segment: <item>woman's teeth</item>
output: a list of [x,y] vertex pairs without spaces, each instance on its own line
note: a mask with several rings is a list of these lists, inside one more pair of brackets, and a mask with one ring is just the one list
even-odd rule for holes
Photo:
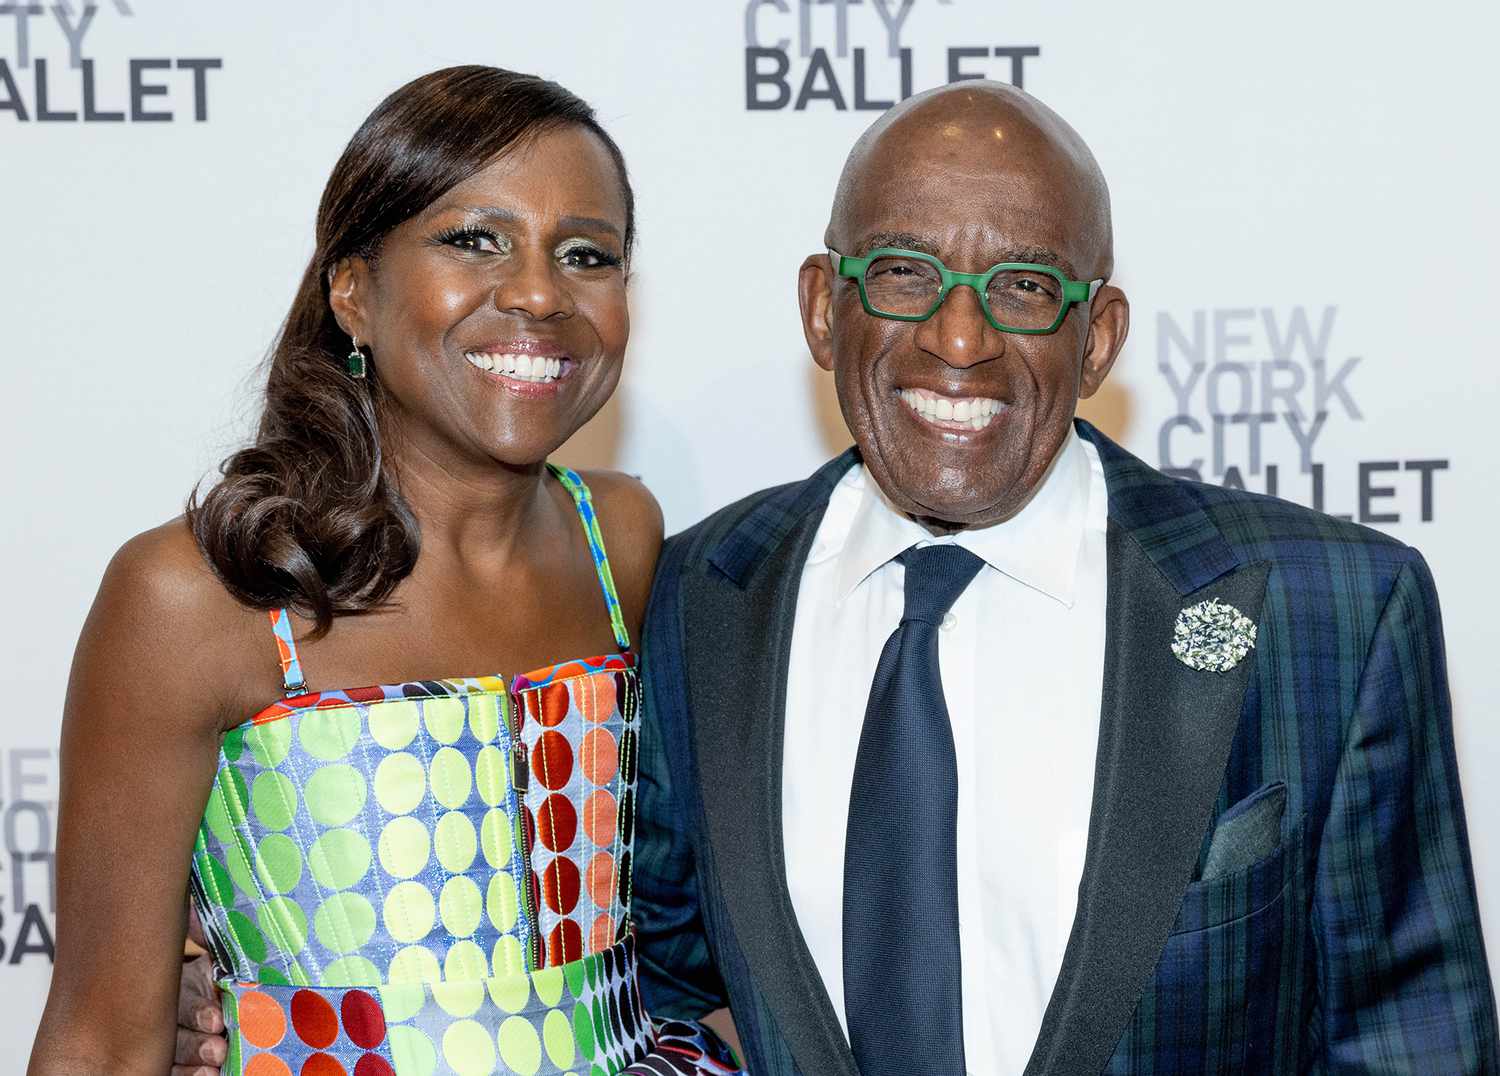
[[552,382],[561,377],[563,359],[510,353],[473,353],[465,354],[466,360],[477,368],[519,380],[533,382]]
[[984,429],[1002,408],[1002,403],[998,399],[980,397],[956,398],[941,396],[926,390],[905,389],[898,394],[910,409],[926,421],[948,425],[966,426],[974,430]]

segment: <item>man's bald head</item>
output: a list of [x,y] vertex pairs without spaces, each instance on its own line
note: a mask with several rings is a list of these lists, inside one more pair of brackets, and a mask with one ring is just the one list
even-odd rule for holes
[[[889,109],[867,129],[851,150],[839,180],[826,237],[827,245],[850,253],[861,242],[860,222],[870,214],[863,193],[875,186],[886,188],[913,161],[949,160],[954,181],[993,187],[996,199],[1005,197],[1003,177],[1027,176],[1057,192],[1057,209],[1068,216],[1063,227],[1074,235],[1075,257],[1087,263],[1071,266],[1076,273],[1108,278],[1113,268],[1112,231],[1108,187],[1091,151],[1073,128],[1042,102],[1006,83],[971,79],[923,92]],[[943,197],[950,192],[924,191],[924,198]]]
[[[1099,390],[1129,332],[1129,305],[1121,289],[1100,281],[1113,271],[1109,197],[1100,169],[1078,134],[1047,107],[1005,83],[967,81],[919,95],[888,111],[858,141],[843,172],[825,239],[827,250],[807,257],[799,272],[799,302],[812,359],[834,375],[840,406],[868,472],[897,509],[935,529],[992,525],[1014,517],[1034,494],[1070,432],[1078,401]],[[864,258],[877,248],[911,251],[937,259],[954,273],[981,274],[1004,262],[1046,266],[1075,285],[1065,289],[1051,272],[1019,271],[988,277],[983,296],[967,280],[942,290],[921,258]],[[926,313],[882,314],[868,299],[872,272],[878,288],[900,288],[932,305]],[[1020,305],[1057,314],[1051,328],[1007,329],[1002,315]]]

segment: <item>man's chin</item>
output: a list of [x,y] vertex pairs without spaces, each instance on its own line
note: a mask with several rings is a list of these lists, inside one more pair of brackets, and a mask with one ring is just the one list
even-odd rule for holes
[[929,527],[949,529],[985,525],[1001,521],[1013,514],[1019,506],[1011,503],[1013,499],[1001,493],[973,490],[957,491],[921,484],[880,481],[881,487],[895,508]]

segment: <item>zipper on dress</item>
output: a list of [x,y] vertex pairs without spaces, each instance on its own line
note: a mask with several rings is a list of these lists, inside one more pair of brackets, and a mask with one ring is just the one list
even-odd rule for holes
[[529,928],[525,959],[529,965],[523,970],[534,971],[541,967],[540,923],[538,912],[531,899],[532,865],[526,830],[526,800],[529,790],[529,763],[521,729],[522,702],[518,693],[512,693],[507,698],[510,714],[512,769],[512,784],[516,794],[515,836],[522,864],[519,882],[521,909]]

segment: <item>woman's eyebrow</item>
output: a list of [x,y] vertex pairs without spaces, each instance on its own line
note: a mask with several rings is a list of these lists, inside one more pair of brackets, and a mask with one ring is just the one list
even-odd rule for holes
[[[465,217],[486,219],[511,224],[520,223],[521,215],[506,207],[474,205],[435,205],[428,213],[451,212],[461,212]],[[619,226],[604,218],[582,215],[570,215],[560,218],[558,223],[566,230],[592,230],[606,232],[618,239],[622,235]]]

